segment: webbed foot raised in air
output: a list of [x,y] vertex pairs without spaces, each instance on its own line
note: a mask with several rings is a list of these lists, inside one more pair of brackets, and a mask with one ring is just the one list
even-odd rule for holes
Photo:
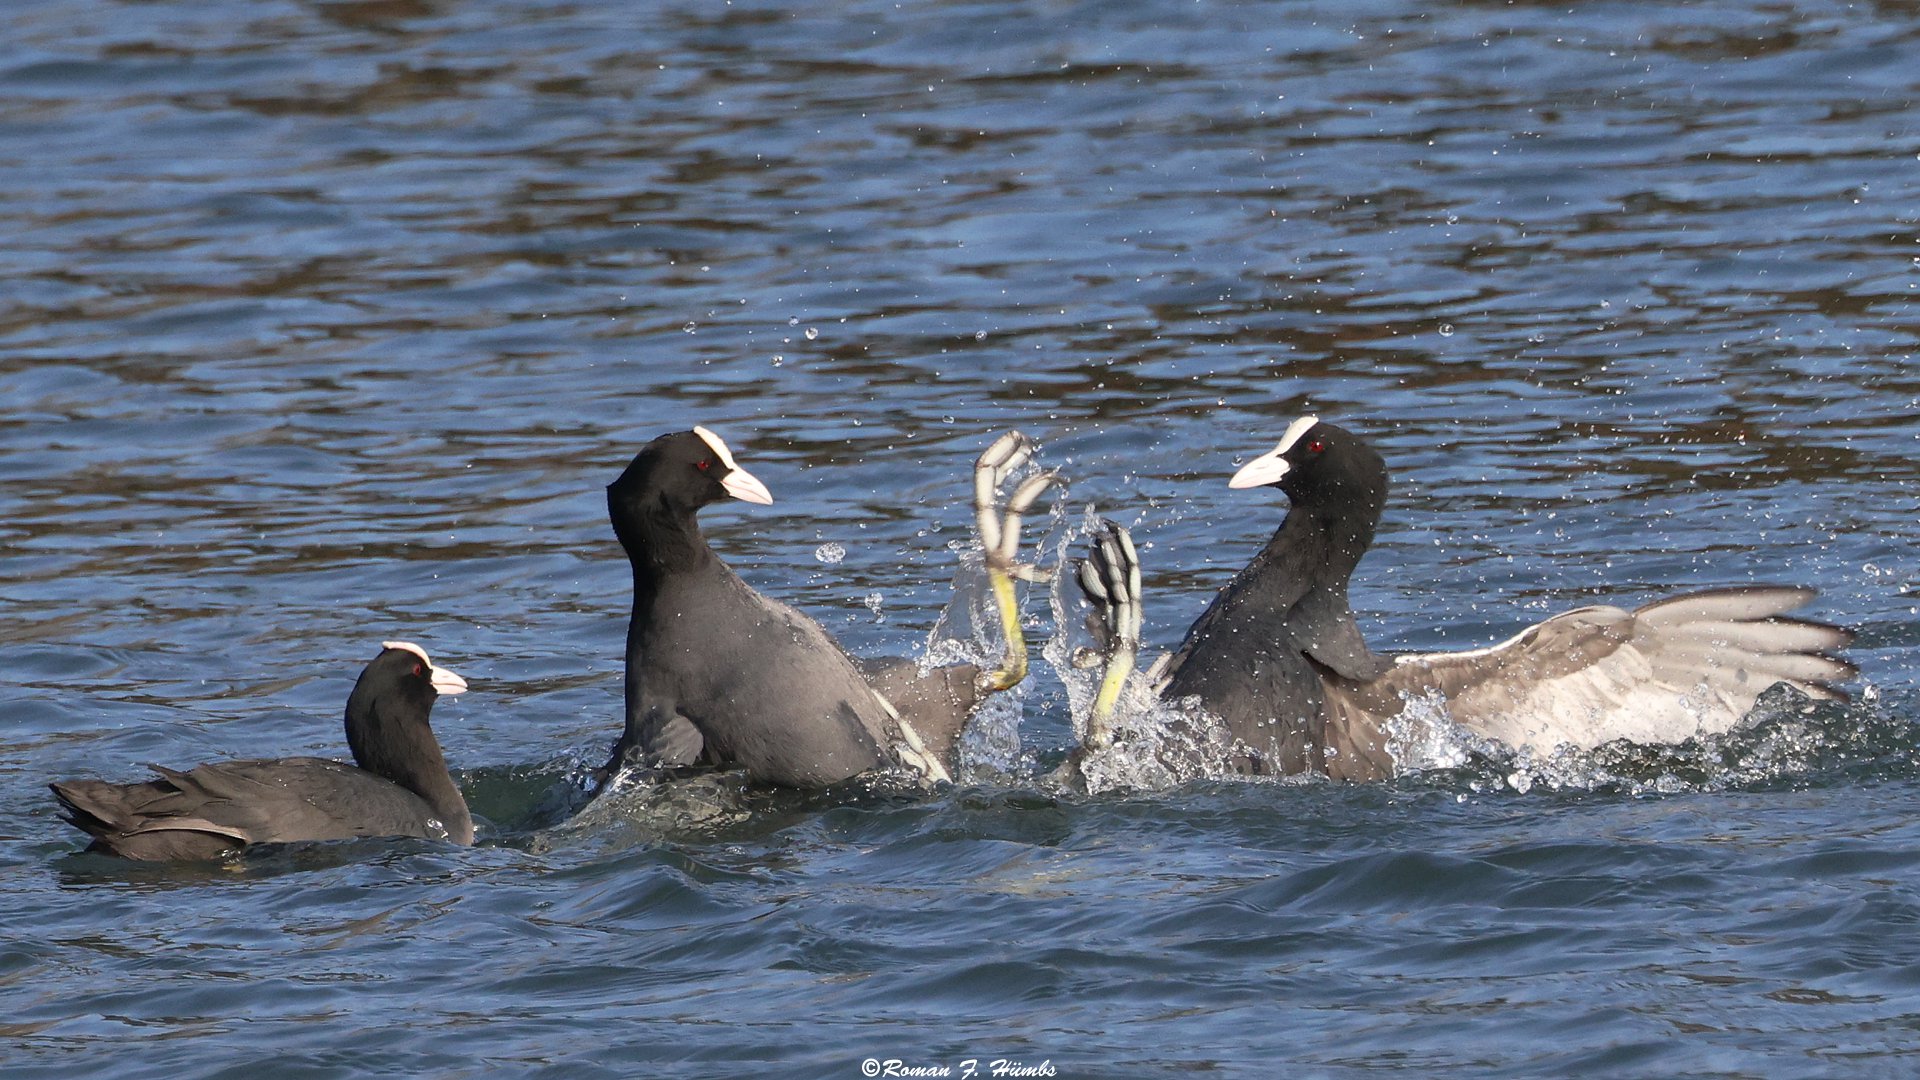
[[1002,504],[999,500],[999,489],[1009,476],[1032,458],[1033,446],[1027,437],[1017,431],[1006,433],[992,443],[976,460],[974,478],[976,523],[1006,648],[999,669],[981,676],[986,691],[1008,690],[1024,679],[1028,668],[1027,649],[1019,618],[1014,579],[1046,581],[1047,573],[1017,562],[1022,515],[1029,510],[1045,490],[1060,480],[1057,471],[1042,472],[1023,481]]
[[1111,740],[1111,720],[1115,706],[1136,664],[1142,625],[1140,561],[1127,528],[1103,518],[1104,530],[1093,537],[1088,556],[1078,564],[1077,579],[1083,595],[1095,607],[1088,620],[1096,639],[1098,652],[1091,662],[1103,668],[1100,686],[1094,702],[1084,746],[1088,751],[1104,748]]

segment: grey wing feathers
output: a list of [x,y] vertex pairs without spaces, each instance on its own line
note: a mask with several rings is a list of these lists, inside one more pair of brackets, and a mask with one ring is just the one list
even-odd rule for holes
[[1857,677],[1857,667],[1828,653],[1851,644],[1852,632],[1828,624],[1785,617],[1785,613],[1804,605],[1815,596],[1813,589],[1789,587],[1760,587],[1715,590],[1654,602],[1635,611],[1634,616],[1652,646],[1648,652],[1655,674],[1667,679],[1705,678],[1728,689],[1759,683],[1754,692],[1784,681],[1814,698],[1845,700],[1846,694],[1829,684]]
[[1699,592],[1650,603],[1632,612],[1612,607],[1585,607],[1545,621],[1490,649],[1399,657],[1389,680],[1413,690],[1429,684],[1444,694],[1451,717],[1467,729],[1512,745],[1544,752],[1562,744],[1591,747],[1617,738],[1655,745],[1725,731],[1737,725],[1767,688],[1783,681],[1814,698],[1845,699],[1833,684],[1855,677],[1858,669],[1828,653],[1849,643],[1853,635],[1841,628],[1784,615],[1813,598],[1813,590],[1796,587],[1752,586]]
[[204,815],[247,830],[253,842],[285,842],[383,836],[414,836],[447,839],[447,828],[423,798],[396,783],[346,763],[323,758],[296,758],[202,766],[187,774],[209,798]]
[[959,740],[973,711],[984,696],[979,680],[980,668],[972,663],[933,668],[922,675],[916,662],[908,657],[856,658],[855,663],[870,686],[893,707],[924,743],[924,749],[938,759],[949,773],[955,768]]
[[[317,757],[260,761],[236,761],[206,764],[185,772],[152,765],[158,780],[124,785],[93,781],[71,781],[52,786],[73,822],[106,847],[137,858],[177,857],[161,853],[180,848],[201,856],[250,844],[392,835],[445,837],[444,823],[438,823],[424,800],[398,785],[343,763]],[[199,841],[157,839],[156,834],[200,834]],[[210,849],[205,837],[219,839]]]

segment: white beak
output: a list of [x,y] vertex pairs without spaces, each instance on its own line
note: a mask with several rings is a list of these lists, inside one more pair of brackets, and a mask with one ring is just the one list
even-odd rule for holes
[[1292,468],[1279,448],[1250,461],[1235,473],[1228,483],[1229,488],[1240,489],[1264,486],[1278,483]]
[[440,695],[454,695],[465,691],[468,687],[466,682],[462,677],[451,671],[434,665],[425,650],[415,643],[404,641],[386,641],[382,643],[382,649],[397,649],[412,653],[428,668],[430,683]]
[[447,669],[435,666],[431,667],[430,683],[441,696],[457,695],[468,690],[468,684],[461,676]]
[[760,480],[738,466],[730,450],[725,443],[716,433],[702,426],[696,426],[693,430],[714,452],[723,467],[730,471],[721,481],[722,487],[733,498],[760,505],[770,505],[773,501],[770,491]]
[[1297,418],[1291,423],[1274,450],[1247,463],[1230,479],[1228,487],[1238,489],[1265,486],[1277,483],[1289,473],[1291,465],[1283,456],[1318,423],[1317,416],[1308,415]]
[[771,493],[761,481],[743,469],[736,466],[720,480],[723,489],[734,498],[754,504],[769,505],[773,503]]

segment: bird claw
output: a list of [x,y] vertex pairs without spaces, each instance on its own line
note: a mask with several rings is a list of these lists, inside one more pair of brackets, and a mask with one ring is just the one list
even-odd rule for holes
[[1112,712],[1136,664],[1142,626],[1141,574],[1137,551],[1126,528],[1103,518],[1104,531],[1095,535],[1087,558],[1080,562],[1075,575],[1082,592],[1095,610],[1088,620],[1099,642],[1098,650],[1105,669],[1092,711],[1086,744],[1095,750],[1110,741]]
[[983,677],[985,688],[994,691],[1009,689],[1024,679],[1027,671],[1027,650],[1019,619],[1013,580],[1051,581],[1052,573],[1017,562],[1022,517],[1048,488],[1060,482],[1059,472],[1050,470],[1031,477],[1020,483],[1002,504],[999,497],[1000,488],[1013,473],[1033,458],[1033,442],[1015,430],[996,438],[976,460],[974,476],[974,505],[978,532],[1006,646],[1001,668]]
[[1142,622],[1141,595],[1141,572],[1137,552],[1127,528],[1102,518],[1103,531],[1091,543],[1088,557],[1077,564],[1077,581],[1084,595],[1095,608],[1096,632],[1100,637],[1102,651],[1111,653],[1116,648],[1130,648],[1137,651]]
[[1011,572],[1015,567],[1022,517],[1046,489],[1059,481],[1058,471],[1042,472],[1023,481],[1002,504],[999,500],[999,489],[1011,474],[1031,459],[1034,449],[1026,436],[1016,431],[1003,434],[980,455],[975,464],[975,508],[977,527],[988,566]]

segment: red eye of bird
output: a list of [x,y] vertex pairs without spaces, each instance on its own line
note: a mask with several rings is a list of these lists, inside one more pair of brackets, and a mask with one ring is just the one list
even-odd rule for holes
[[701,460],[694,465],[700,471],[704,472],[710,469],[712,462],[707,460]]
[[417,662],[413,665],[412,674],[417,677],[424,675],[424,671],[423,666]]
[[1317,439],[1310,442],[1308,448],[1310,452],[1318,454],[1324,450],[1325,446],[1323,441]]

